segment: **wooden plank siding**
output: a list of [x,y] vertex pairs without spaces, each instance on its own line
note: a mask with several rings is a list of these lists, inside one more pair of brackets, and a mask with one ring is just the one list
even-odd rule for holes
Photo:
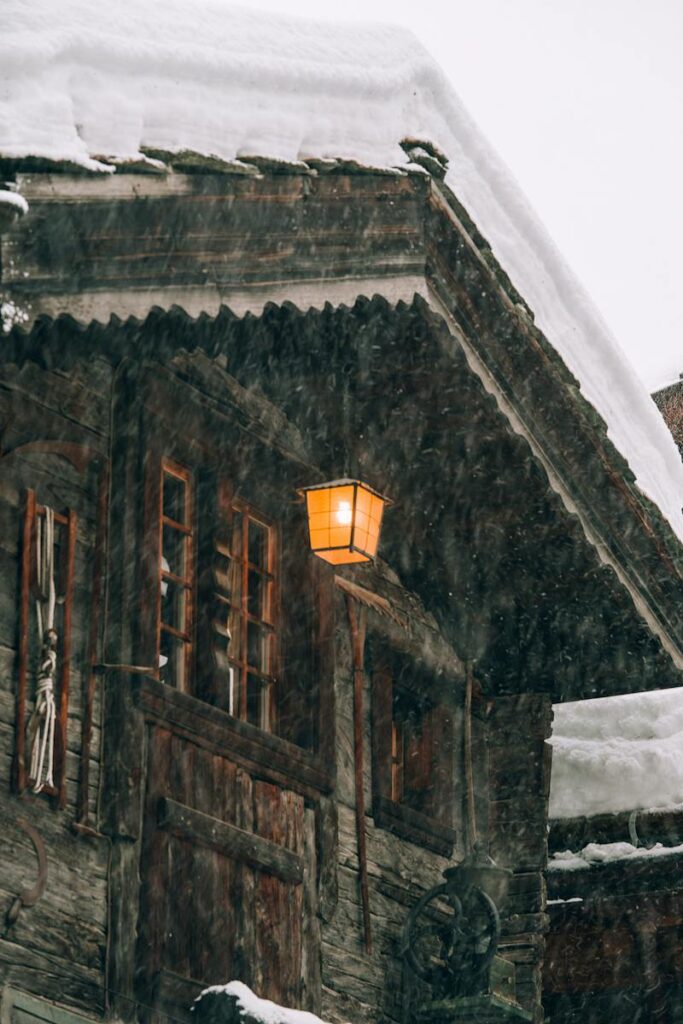
[[[107,938],[107,883],[109,848],[103,836],[79,837],[71,829],[85,811],[95,818],[100,781],[101,691],[98,685],[86,696],[87,668],[91,652],[100,649],[101,631],[92,632],[90,615],[93,589],[93,557],[97,541],[97,480],[106,461],[109,425],[106,412],[112,368],[95,357],[89,368],[87,358],[68,374],[31,365],[4,367],[0,382],[0,687],[0,905],[3,921],[0,931],[0,979],[97,1016],[105,1008],[105,953]],[[56,779],[62,779],[61,800],[25,791],[20,800],[16,792],[17,759],[26,757],[18,731],[17,705],[21,642],[25,669],[24,720],[30,715],[35,697],[36,640],[32,629],[19,630],[21,560],[27,561],[28,610],[32,616],[30,537],[23,536],[25,494],[33,490],[38,505],[49,505],[60,512],[71,508],[74,524],[71,623],[63,622],[71,644],[57,667],[56,699],[62,743],[56,761]],[[13,926],[5,928],[4,914],[18,893],[35,885],[38,866],[35,849],[18,822],[26,819],[37,831],[46,853],[47,879],[44,893],[34,906],[23,908]],[[65,654],[71,659],[68,682],[64,679]],[[89,743],[83,744],[83,726],[88,722]]]
[[[0,243],[2,286],[31,312],[70,310],[103,320],[83,327],[67,317],[10,335],[0,352],[0,769],[7,784],[0,795],[11,828],[0,836],[0,902],[5,906],[26,883],[35,854],[10,822],[27,807],[48,843],[49,891],[0,941],[0,967],[14,983],[99,1017],[181,1019],[201,985],[240,978],[266,998],[314,1010],[332,1022],[403,1023],[425,992],[406,977],[399,948],[408,909],[463,855],[462,668],[461,655],[471,640],[482,685],[474,727],[476,820],[496,859],[515,870],[503,928],[502,950],[516,965],[518,998],[539,1017],[540,971],[544,941],[549,702],[553,686],[580,697],[588,686],[638,688],[671,666],[612,571],[600,566],[577,518],[568,514],[533,455],[483,388],[448,327],[421,301],[395,308],[382,297],[301,312],[289,303],[238,319],[225,308],[214,318],[198,314],[232,294],[267,295],[272,287],[335,279],[363,292],[366,281],[426,275],[466,337],[474,334],[504,378],[523,381],[523,406],[539,406],[534,425],[543,434],[549,382],[569,389],[547,432],[559,451],[574,422],[574,387],[519,312],[508,308],[514,290],[465,240],[423,175],[340,174],[246,178],[175,174],[166,178],[21,175],[32,213]],[[295,518],[294,488],[337,472],[346,459],[391,488],[397,506],[387,518],[383,552],[391,568],[359,568],[358,577],[401,611],[391,623],[368,609],[369,631],[421,666],[435,697],[453,713],[454,828],[431,851],[416,829],[398,836],[367,811],[360,823],[366,842],[372,956],[364,951],[354,768],[352,660],[345,610],[319,565],[319,631],[317,749],[303,749],[160,682],[145,632],[144,603],[156,604],[156,582],[141,595],[140,566],[148,527],[140,501],[144,443],[184,447],[190,462],[238,479]],[[67,804],[62,812],[31,796],[23,805],[8,791],[14,738],[22,495],[31,486],[42,500],[79,511],[74,568],[73,668],[66,750]],[[593,418],[582,410],[579,450],[566,457],[577,491],[602,482],[615,457]],[[97,472],[112,452],[105,605],[94,637],[92,562],[98,536]],[[664,609],[671,589],[655,530],[640,547],[644,564],[653,555],[655,597]],[[86,448],[96,455],[91,469],[21,446],[46,440]],[[87,734],[87,804],[95,835],[77,837],[69,830],[85,799],[76,800]],[[616,524],[623,503],[633,512],[630,482],[621,497],[601,497],[600,517]],[[372,747],[370,684],[363,678],[361,739],[369,756]],[[360,781],[367,809],[372,808],[373,758],[366,756]],[[189,311],[149,312],[151,304],[168,305],[193,291]],[[143,319],[104,323],[111,312],[143,311]],[[109,668],[94,672],[93,646]],[[543,614],[532,625],[527,609],[543,606]],[[92,705],[92,730],[81,728]],[[578,465],[590,448],[589,471]]]
[[[322,267],[333,267],[340,276],[357,276],[371,268],[373,276],[421,269],[422,221],[420,206],[414,198],[428,188],[424,177],[350,176],[273,176],[257,181],[221,175],[177,175],[169,189],[145,176],[125,176],[116,181],[114,191],[95,179],[54,179],[54,191],[44,176],[22,178],[22,184],[32,206],[30,234],[21,231],[3,242],[3,279],[23,300],[49,293],[78,290],[175,287],[219,281],[222,286],[268,283],[278,280],[320,278]],[[66,187],[69,197],[57,210],[54,199]]]

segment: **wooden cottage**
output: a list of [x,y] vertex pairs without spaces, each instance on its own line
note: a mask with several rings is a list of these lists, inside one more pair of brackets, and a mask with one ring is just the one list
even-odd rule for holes
[[[552,702],[682,682],[681,525],[642,489],[597,412],[465,208],[436,145],[405,136],[395,163],[331,156],[336,138],[303,160],[244,146],[233,158],[184,143],[162,146],[142,132],[135,157],[102,134],[89,144],[87,111],[59,152],[28,129],[15,143],[1,136],[0,300],[6,333],[0,338],[0,983],[3,1022],[187,1021],[190,1006],[203,987],[238,979],[274,1002],[354,1024],[447,1018],[406,962],[403,929],[412,907],[478,842],[511,875],[496,958],[478,1020],[540,1020],[546,908],[547,810]],[[340,478],[359,480],[388,497],[377,560],[336,566],[312,553],[302,489]],[[96,105],[102,69],[80,79],[79,103]],[[656,410],[635,412],[633,429],[657,437]],[[284,104],[289,79],[282,71],[268,102]],[[363,105],[364,95],[351,71],[345,99]],[[108,74],[129,75],[113,46]],[[254,95],[251,115],[256,126],[264,105]]]

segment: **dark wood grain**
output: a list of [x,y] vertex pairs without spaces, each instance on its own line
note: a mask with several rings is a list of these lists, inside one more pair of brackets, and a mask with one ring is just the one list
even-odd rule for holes
[[175,836],[202,844],[293,884],[300,884],[303,878],[303,867],[301,857],[275,843],[263,839],[257,835],[192,809],[168,798],[161,798],[158,806],[157,819],[160,828],[166,829]]

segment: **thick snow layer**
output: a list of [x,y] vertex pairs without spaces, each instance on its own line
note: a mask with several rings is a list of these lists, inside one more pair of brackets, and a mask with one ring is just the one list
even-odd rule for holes
[[233,981],[225,985],[215,985],[204,990],[195,1002],[195,1004],[205,996],[209,994],[224,994],[235,998],[239,1007],[252,1018],[264,1024],[323,1024],[320,1018],[309,1012],[285,1008],[269,1000],[259,998],[252,992],[248,986],[239,981]]
[[549,814],[551,818],[564,818],[637,809],[676,807],[683,804],[683,689],[674,689],[555,705],[552,742],[553,750]]
[[29,205],[25,198],[16,192],[0,188],[0,206],[10,207],[19,214],[24,215],[28,213]]
[[611,439],[626,458],[643,491],[654,500],[683,540],[683,465],[662,418],[582,288],[567,267],[506,168],[477,129],[437,64],[409,32],[395,27],[319,23],[225,6],[225,0],[113,0],[101,5],[88,0],[61,0],[57,18],[53,0],[4,0],[0,36],[0,154],[10,157],[32,155],[68,160],[95,170],[114,169],[108,161],[136,158],[143,147],[174,151],[188,149],[227,159],[260,155],[290,160],[339,156],[382,167],[407,164],[399,143],[406,135],[431,140],[451,160],[447,181],[492,245],[496,256],[535,313],[537,323],[579,380],[584,394],[605,419]]
[[555,853],[548,862],[548,868],[552,871],[570,871],[583,870],[598,864],[627,860],[637,861],[674,856],[680,856],[683,852],[683,845],[672,847],[666,847],[659,843],[650,848],[637,847],[625,842],[603,844],[593,843],[587,845],[579,852],[566,851]]

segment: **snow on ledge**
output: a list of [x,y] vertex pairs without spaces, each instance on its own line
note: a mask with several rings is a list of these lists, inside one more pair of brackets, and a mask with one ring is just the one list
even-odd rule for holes
[[572,702],[554,706],[553,733],[550,740],[553,748],[549,813],[550,818],[569,818],[635,810],[674,809],[683,806],[683,687],[665,690]]
[[239,981],[233,981],[227,984],[211,986],[202,991],[192,1007],[193,1011],[204,997],[211,995],[225,995],[233,998],[238,1008],[251,1019],[263,1024],[325,1024],[318,1017],[310,1012],[286,1008],[271,1001],[256,996],[247,985]]
[[555,853],[548,861],[548,870],[553,872],[557,871],[570,872],[584,870],[602,864],[628,861],[635,862],[679,856],[683,854],[683,845],[672,847],[666,847],[659,843],[650,848],[640,848],[624,842],[617,842],[604,844],[592,843],[585,846],[580,852],[564,851]]
[[23,196],[16,192],[5,189],[0,187],[0,207],[11,207],[13,211],[20,215],[24,215],[28,213],[29,209],[29,205],[27,201]]
[[111,0],[105,5],[86,0],[61,0],[57,18],[53,0],[4,0],[0,38],[0,156],[33,156],[69,161],[93,171],[115,171],[114,163],[140,160],[142,148],[170,151],[189,150],[228,161],[255,155],[288,161],[342,158],[377,167],[406,166],[407,157],[399,145],[405,136],[432,141],[451,161],[446,180],[492,246],[499,261],[534,312],[537,323],[579,381],[584,395],[606,421],[609,437],[628,462],[642,491],[654,501],[683,541],[683,464],[663,419],[583,289],[568,268],[507,169],[473,123],[441,69],[410,32],[395,27],[322,23],[226,6],[225,0]]

